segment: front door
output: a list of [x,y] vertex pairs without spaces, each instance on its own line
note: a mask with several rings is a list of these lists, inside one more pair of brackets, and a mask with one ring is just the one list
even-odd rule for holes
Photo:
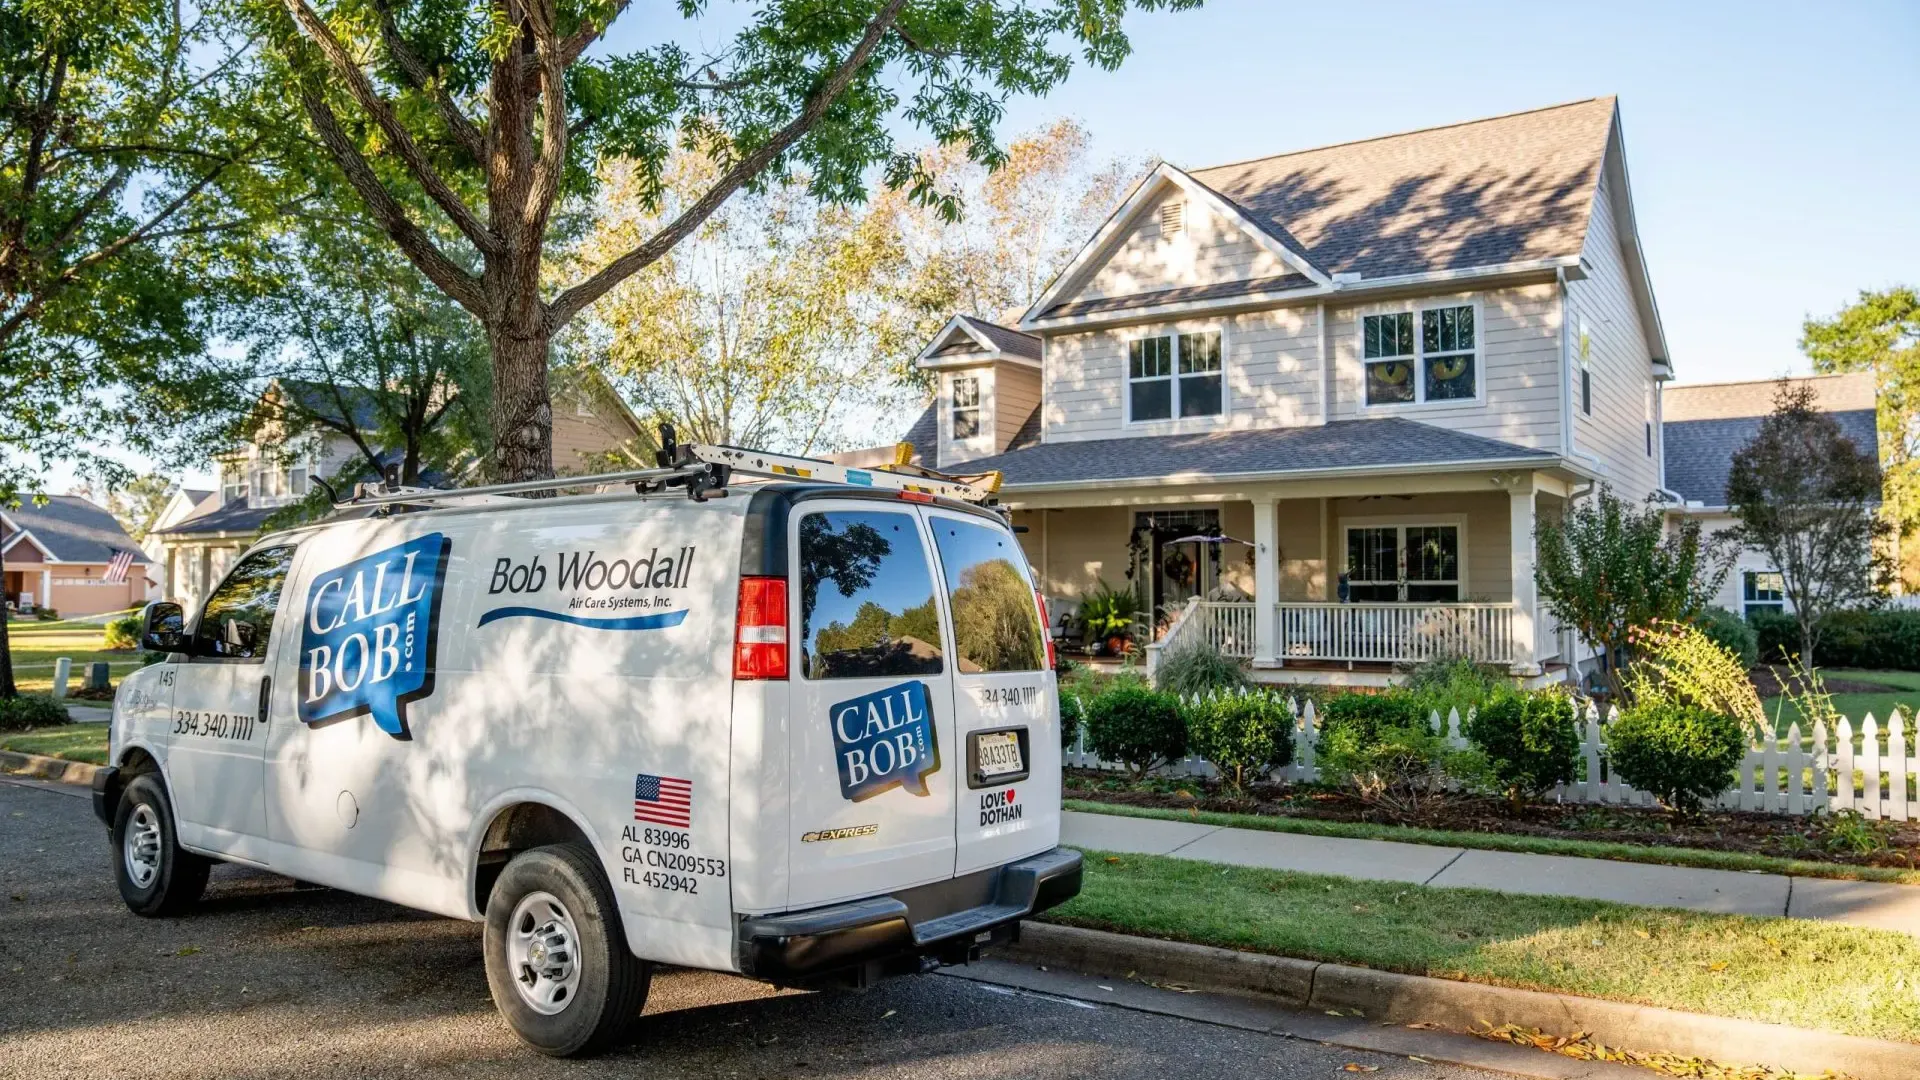
[[271,658],[286,632],[275,633],[276,616],[295,548],[290,545],[259,549],[243,559],[209,597],[194,627],[187,662],[177,667],[167,756],[170,788],[183,842],[255,861],[266,862],[267,829],[263,795],[264,754],[268,739]]
[[1033,833],[1054,834],[1060,803],[1057,695],[1053,692],[1036,595],[1021,548],[1010,530],[965,514],[931,508],[925,512],[933,536],[952,636],[955,754],[960,801],[956,823],[957,847],[956,875],[997,866],[1033,851]]
[[790,683],[790,907],[801,908],[887,892],[952,876],[955,864],[954,812],[963,764],[954,734],[953,682],[924,524],[913,508],[862,503],[796,513],[790,551],[794,570],[791,639],[799,644]]

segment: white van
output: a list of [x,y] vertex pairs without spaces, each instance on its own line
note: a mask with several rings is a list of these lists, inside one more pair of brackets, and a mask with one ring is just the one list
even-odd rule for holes
[[[1079,892],[1080,854],[1060,847],[1060,724],[1044,613],[1014,533],[998,512],[932,493],[968,488],[812,463],[794,469],[724,448],[680,448],[675,466],[570,483],[621,482],[632,489],[529,501],[502,495],[540,485],[366,496],[350,518],[267,536],[242,555],[190,624],[176,604],[149,605],[146,646],[169,657],[124,679],[113,709],[110,767],[94,781],[95,810],[111,828],[121,895],[142,916],[183,912],[202,894],[211,860],[232,861],[455,918],[485,921],[485,960],[493,998],[521,1039],[551,1055],[590,1053],[616,1041],[644,1004],[652,962],[739,973],[786,985],[866,979],[957,962],[1017,933],[1018,921]],[[736,485],[692,450],[731,455],[735,469],[838,479]]]

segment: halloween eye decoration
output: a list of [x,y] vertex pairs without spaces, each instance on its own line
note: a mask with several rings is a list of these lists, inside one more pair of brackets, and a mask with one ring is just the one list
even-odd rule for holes
[[1468,369],[1469,357],[1465,356],[1439,357],[1430,362],[1431,375],[1437,380],[1449,381],[1460,377]]
[[1395,386],[1405,383],[1410,378],[1410,368],[1406,363],[1398,362],[1390,362],[1373,365],[1371,371],[1375,380],[1386,385]]

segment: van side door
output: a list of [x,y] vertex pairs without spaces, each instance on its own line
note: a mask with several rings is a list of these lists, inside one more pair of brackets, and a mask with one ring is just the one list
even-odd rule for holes
[[981,517],[930,507],[923,511],[931,530],[953,637],[952,658],[955,726],[954,759],[959,801],[956,816],[956,875],[996,866],[1057,845],[1061,789],[1058,705],[1037,598],[1021,547],[1009,528]]
[[244,557],[207,599],[190,637],[187,660],[176,671],[167,757],[169,786],[183,843],[259,862],[266,862],[267,834],[264,801],[264,756],[270,719],[267,710],[273,667],[268,662],[277,641],[287,635],[276,627],[281,595],[297,549],[291,544],[259,549]]
[[951,877],[954,866],[953,811],[958,780],[950,673],[924,524],[911,506],[824,499],[795,509],[790,538],[790,637],[793,643],[789,723],[789,906],[796,909],[878,894]]

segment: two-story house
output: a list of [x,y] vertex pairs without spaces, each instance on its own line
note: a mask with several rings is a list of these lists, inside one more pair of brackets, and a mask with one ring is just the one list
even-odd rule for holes
[[[317,479],[329,481],[345,497],[343,473],[360,466],[366,455],[344,434],[319,427],[290,437],[271,419],[258,426],[252,441],[219,457],[220,490],[204,494],[189,512],[181,513],[176,501],[149,532],[148,554],[159,564],[166,597],[193,609],[224,576],[232,564],[259,536],[274,514],[308,497]],[[553,457],[560,475],[588,473],[603,468],[609,456],[632,452],[646,441],[641,421],[603,378],[587,372],[556,383],[553,404]],[[292,380],[276,380],[263,395],[298,395],[307,412],[352,417],[352,426],[367,438],[375,437],[380,425],[375,406],[364,390],[333,392],[329,387]],[[398,454],[392,447],[374,446],[383,466],[397,462]],[[285,404],[268,403],[268,417],[284,415]],[[422,477],[430,485],[449,479],[436,474]]]
[[1612,97],[1193,170],[1162,164],[1141,179],[1016,326],[955,317],[917,360],[938,382],[933,404],[906,436],[939,469],[1003,473],[1003,494],[1051,603],[1069,609],[1101,582],[1132,585],[1151,608],[1160,643],[1201,633],[1272,679],[1381,682],[1395,663],[1463,652],[1536,680],[1564,675],[1574,645],[1544,613],[1534,589],[1534,528],[1600,482],[1635,500],[1661,488],[1660,395],[1672,370],[1635,222],[1620,113]]

